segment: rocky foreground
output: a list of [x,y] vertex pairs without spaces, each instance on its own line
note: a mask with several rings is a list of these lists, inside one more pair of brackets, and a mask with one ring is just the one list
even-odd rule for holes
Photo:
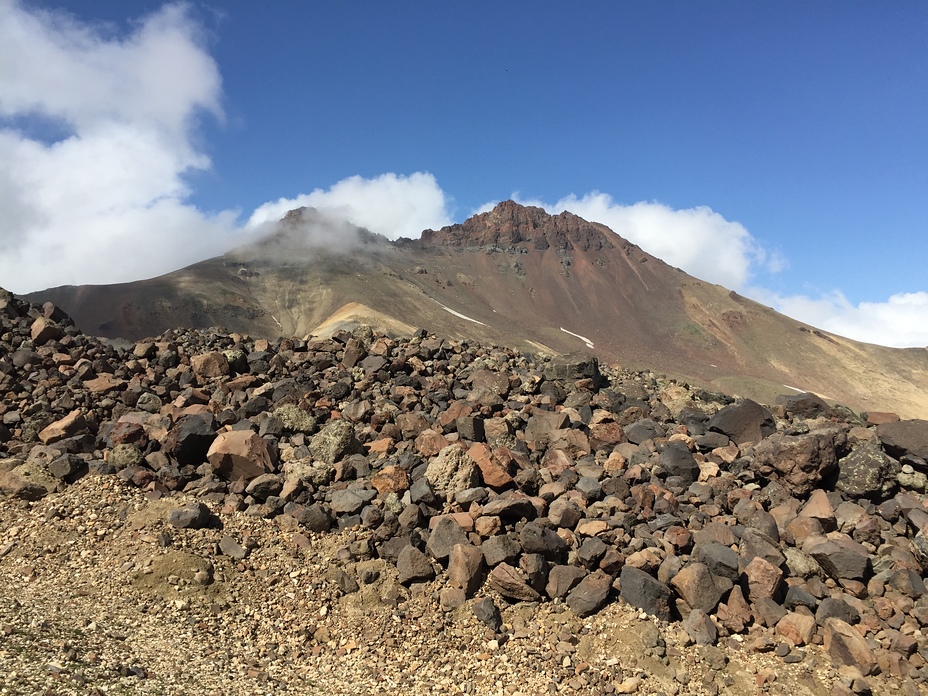
[[803,393],[767,408],[643,373],[602,368],[588,356],[541,358],[499,348],[452,342],[424,333],[398,340],[360,329],[331,337],[268,341],[214,331],[177,331],[123,346],[82,335],[54,305],[34,306],[0,292],[0,693],[324,693],[328,694],[745,693],[928,693],[928,603],[923,575],[928,564],[928,421],[900,421],[891,414],[856,414]]

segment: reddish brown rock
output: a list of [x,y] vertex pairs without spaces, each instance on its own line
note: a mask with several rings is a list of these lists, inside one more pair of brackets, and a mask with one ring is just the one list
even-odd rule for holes
[[251,430],[218,433],[207,453],[207,459],[214,470],[227,479],[234,481],[241,478],[250,479],[265,473],[274,472],[274,466],[265,440]]
[[507,470],[494,458],[493,453],[487,445],[482,443],[476,443],[468,449],[467,453],[477,464],[484,484],[498,491],[511,487],[513,483],[513,479]]
[[57,340],[62,337],[63,333],[59,326],[45,317],[38,317],[32,324],[30,328],[30,334],[33,342],[36,346],[40,346],[50,341]]
[[824,647],[834,661],[839,664],[852,666],[858,668],[865,676],[877,671],[878,663],[873,653],[860,633],[850,625],[838,618],[829,618],[825,620],[824,633]]
[[102,374],[97,377],[84,382],[84,387],[95,395],[100,395],[123,389],[126,385],[126,381],[118,378],[111,374]]
[[424,457],[432,457],[436,455],[445,447],[449,444],[446,438],[440,433],[431,429],[426,429],[419,433],[414,442],[417,451]]
[[228,375],[230,371],[228,360],[222,352],[216,351],[212,351],[191,357],[191,368],[198,379],[215,379]]
[[706,565],[697,562],[686,566],[671,579],[670,584],[691,609],[698,609],[708,613],[714,612],[721,598],[722,593],[715,584],[713,577]]
[[371,484],[378,492],[381,497],[394,493],[400,495],[408,489],[410,484],[409,477],[406,471],[396,465],[392,465],[383,468],[373,475],[370,479]]
[[448,567],[448,578],[453,585],[464,590],[466,597],[471,597],[483,583],[486,573],[486,567],[482,551],[478,548],[469,544],[456,544],[451,551]]
[[775,629],[776,634],[785,638],[790,641],[793,645],[798,646],[805,645],[811,643],[816,627],[816,622],[814,616],[807,614],[795,612],[790,612],[777,622]]
[[487,585],[501,595],[505,597],[519,601],[539,601],[542,597],[524,581],[518,570],[507,563],[503,562],[494,567],[487,580]]
[[821,489],[816,489],[811,494],[807,502],[800,510],[799,515],[808,518],[812,518],[818,521],[825,532],[833,531],[836,527],[836,522],[835,511],[825,491]]
[[783,571],[760,556],[755,556],[745,568],[744,573],[746,581],[748,598],[752,603],[764,598],[773,598],[780,589],[783,578]]
[[869,412],[865,414],[866,416],[866,424],[872,426],[877,426],[886,423],[898,422],[901,418],[898,414],[891,412]]
[[833,470],[837,464],[834,433],[821,431],[797,436],[776,433],[754,446],[755,464],[760,474],[776,478],[794,494],[806,495],[819,486],[824,476]]
[[86,431],[86,421],[81,411],[77,408],[63,418],[54,422],[42,430],[38,435],[41,442],[46,445],[71,437]]

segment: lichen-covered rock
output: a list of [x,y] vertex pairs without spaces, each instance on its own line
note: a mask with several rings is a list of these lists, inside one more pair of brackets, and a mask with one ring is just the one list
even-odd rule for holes
[[450,499],[456,494],[479,485],[480,481],[477,465],[460,444],[451,444],[444,448],[439,453],[428,465],[425,476],[434,491]]
[[314,458],[328,464],[334,464],[350,454],[359,453],[363,451],[355,436],[354,429],[351,423],[343,420],[336,420],[328,423],[314,436],[309,446],[309,450]]
[[853,499],[868,498],[880,501],[890,496],[898,485],[897,477],[901,472],[901,465],[894,459],[885,454],[875,443],[868,443],[854,449],[849,455],[838,461],[839,473],[836,488]]

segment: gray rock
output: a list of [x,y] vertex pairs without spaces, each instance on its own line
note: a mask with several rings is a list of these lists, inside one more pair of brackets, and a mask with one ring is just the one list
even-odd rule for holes
[[706,565],[711,573],[716,576],[723,577],[736,581],[739,575],[738,553],[728,546],[714,542],[697,543],[694,547],[692,555],[695,560]]
[[826,574],[836,579],[844,579],[865,580],[871,572],[871,565],[867,550],[860,544],[849,539],[828,540],[811,544],[807,550],[808,554],[816,560]]
[[741,401],[724,407],[711,417],[707,425],[708,430],[722,433],[738,444],[750,443],[755,444],[776,431],[776,426],[770,413],[757,403],[748,398]]
[[888,453],[897,458],[901,457],[907,454],[913,455],[924,460],[928,460],[928,420],[914,419],[881,424],[877,426],[877,435]]
[[247,548],[243,546],[232,537],[228,535],[224,535],[219,543],[219,547],[222,554],[236,560],[241,560],[247,557],[249,552]]
[[824,626],[827,619],[832,618],[837,618],[849,624],[854,624],[860,621],[860,616],[857,610],[846,602],[840,599],[831,597],[827,597],[822,600],[815,612],[815,617],[816,621],[820,626]]
[[774,566],[781,567],[785,562],[786,558],[775,541],[761,532],[749,528],[744,530],[739,545],[739,571],[743,572],[748,563],[756,557],[760,557]]
[[282,491],[283,483],[279,475],[273,474],[262,474],[253,479],[246,488],[246,492],[259,500],[266,500],[268,497],[277,495]]
[[563,562],[569,549],[568,543],[552,529],[535,522],[529,522],[524,526],[519,534],[519,541],[525,553],[539,553],[552,562]]
[[714,645],[718,638],[718,629],[712,620],[704,611],[697,609],[693,609],[684,620],[683,625],[684,630],[693,642],[699,645]]
[[210,512],[208,507],[201,503],[192,502],[170,511],[167,518],[168,523],[177,528],[186,529],[199,529],[207,526],[210,520]]
[[401,584],[406,585],[419,581],[427,581],[435,578],[435,572],[428,558],[423,552],[411,545],[407,545],[398,553],[397,562],[398,580]]
[[329,531],[332,525],[332,518],[321,503],[314,503],[306,506],[293,504],[295,506],[289,509],[285,508],[285,513],[294,517],[302,526],[311,531],[319,533],[323,533]]
[[514,563],[518,558],[522,551],[522,547],[518,540],[509,535],[498,535],[489,538],[482,542],[480,548],[488,566],[492,567],[504,562],[509,563]]
[[657,423],[650,419],[642,419],[633,423],[624,429],[626,438],[630,443],[639,444],[645,441],[664,436],[665,432],[663,428]]
[[695,459],[684,442],[670,441],[664,447],[660,456],[661,465],[668,475],[680,477],[686,486],[692,483],[698,478],[700,470]]
[[578,354],[566,354],[553,357],[545,367],[545,380],[568,380],[573,381],[581,379],[592,379],[594,386],[599,386],[601,379],[601,375],[599,369],[597,357]]
[[564,498],[560,498],[552,502],[548,510],[548,518],[555,526],[573,529],[582,518],[583,514],[579,506],[573,501]]
[[612,578],[601,570],[597,571],[583,578],[567,595],[566,603],[579,617],[584,618],[599,611],[607,603],[612,583]]
[[670,602],[672,594],[670,588],[660,582],[643,570],[626,565],[622,570],[620,577],[620,596],[629,604],[661,619],[666,621],[670,621]]
[[336,514],[353,514],[357,513],[363,508],[367,501],[360,495],[358,491],[351,489],[345,489],[343,490],[337,490],[332,492],[330,504],[332,512]]
[[545,588],[545,593],[552,599],[565,597],[588,573],[584,568],[574,566],[562,565],[556,565],[550,569],[548,576],[548,581]]
[[180,466],[191,465],[197,466],[206,461],[208,451],[216,436],[215,423],[213,416],[209,413],[182,416],[169,432],[162,446],[162,451],[177,461]]
[[491,598],[486,597],[474,603],[473,609],[475,617],[496,633],[502,628],[502,619],[500,611]]
[[451,554],[453,548],[457,545],[465,545],[469,543],[466,533],[452,517],[441,517],[431,532],[425,549],[431,557],[439,561],[446,561]]

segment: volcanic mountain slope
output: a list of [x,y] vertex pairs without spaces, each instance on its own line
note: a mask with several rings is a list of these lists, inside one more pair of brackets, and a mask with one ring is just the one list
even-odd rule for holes
[[928,417],[928,349],[889,349],[852,341],[798,322],[724,288],[700,281],[648,254],[605,227],[566,212],[556,215],[507,201],[458,225],[423,232],[420,240],[390,240],[332,220],[312,209],[291,210],[272,234],[259,242],[158,278],[110,286],[59,287],[30,295],[33,300],[50,300],[65,309],[85,332],[136,339],[157,334],[168,328],[217,326],[258,336],[318,334],[365,322],[400,335],[420,326],[454,338],[479,340],[540,352],[588,351],[605,361],[658,370],[705,387],[770,402],[779,393],[808,390],[862,411],[894,411],[905,417]]

